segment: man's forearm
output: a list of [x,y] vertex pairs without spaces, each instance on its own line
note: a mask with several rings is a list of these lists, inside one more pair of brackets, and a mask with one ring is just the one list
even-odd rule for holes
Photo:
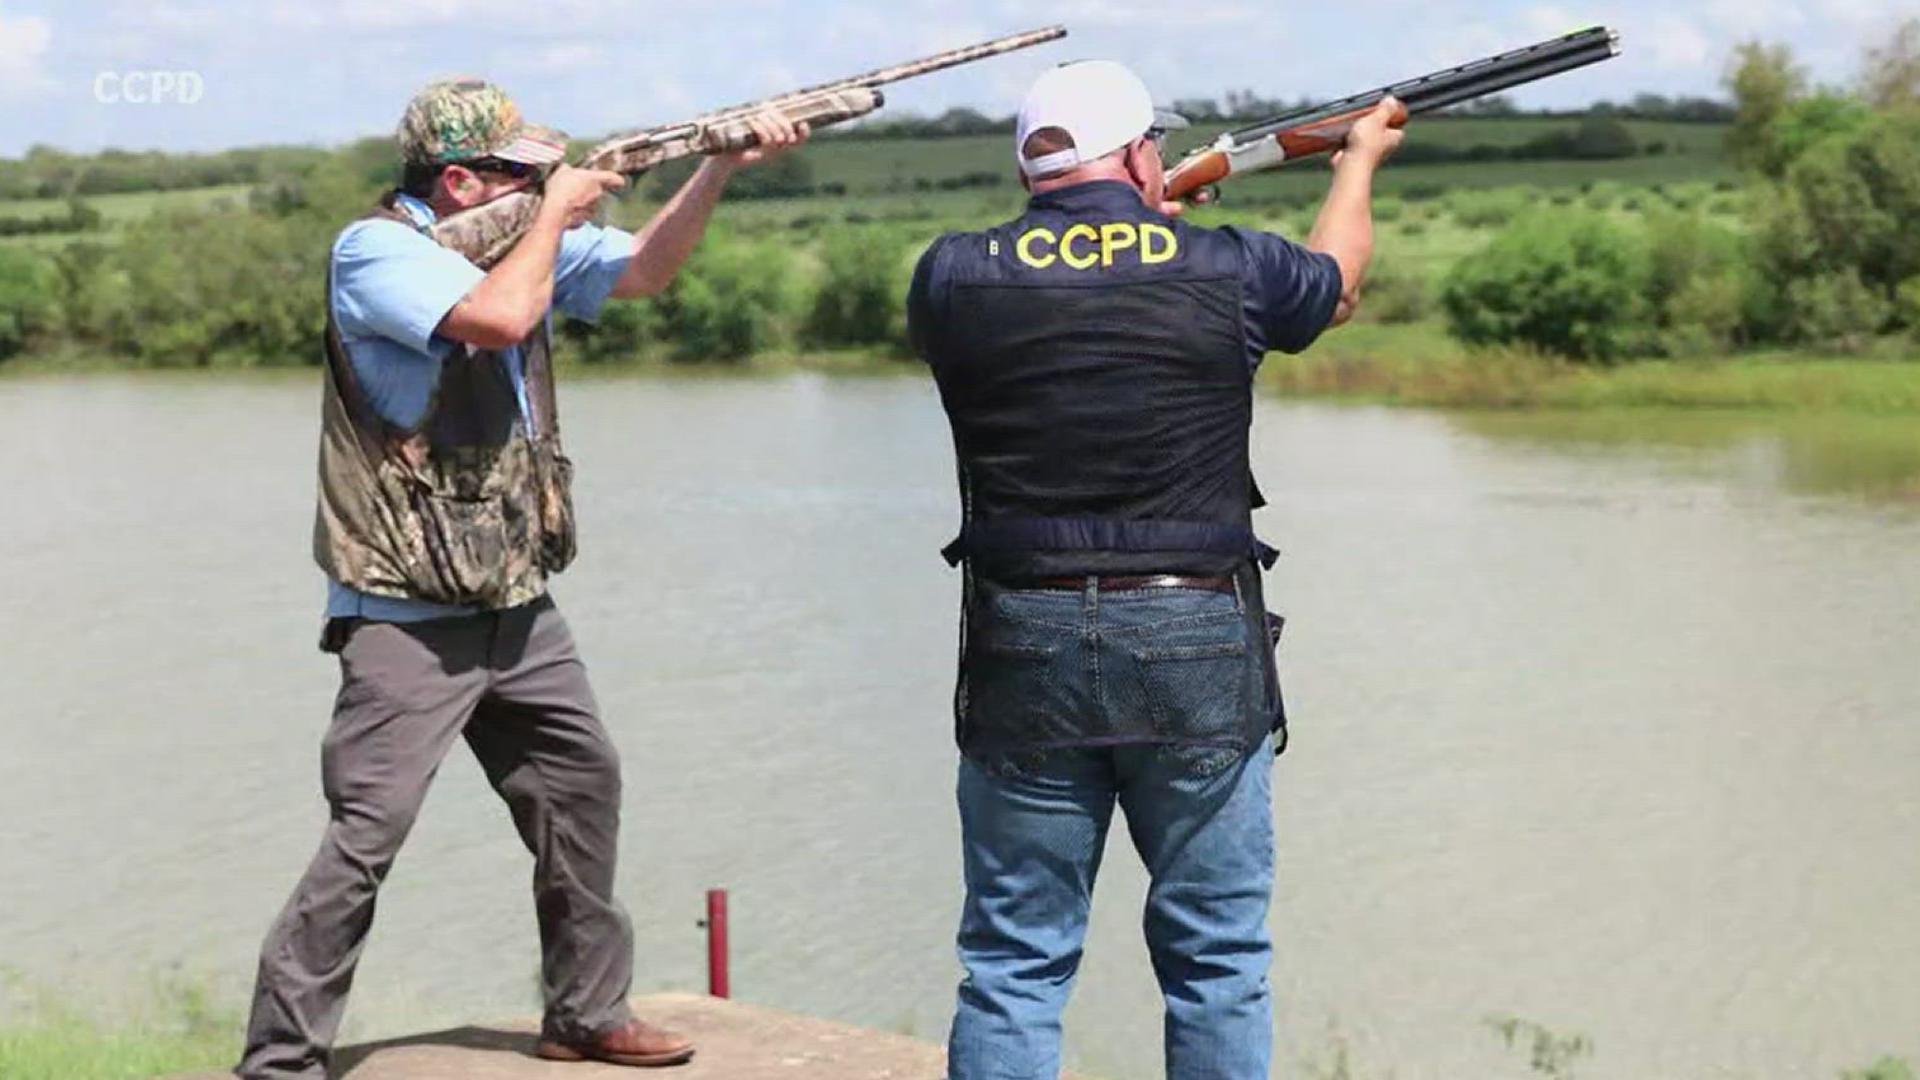
[[1372,186],[1377,163],[1370,159],[1349,154],[1336,167],[1333,183],[1308,241],[1311,250],[1332,255],[1339,264],[1342,277],[1342,300],[1336,322],[1341,322],[1351,315],[1373,254]]
[[697,247],[721,195],[734,169],[720,160],[708,158],[636,236],[630,266],[615,287],[613,296],[623,298],[654,295],[664,290]]
[[552,305],[554,271],[562,235],[569,221],[563,206],[543,206],[525,235],[449,315],[443,328],[449,337],[483,347],[498,348],[523,340],[544,317]]

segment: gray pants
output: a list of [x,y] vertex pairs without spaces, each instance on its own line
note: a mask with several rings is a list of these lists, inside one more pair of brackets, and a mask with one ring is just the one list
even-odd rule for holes
[[542,946],[542,987],[549,1032],[580,1039],[626,1023],[632,959],[632,927],[613,894],[621,785],[616,752],[606,736],[574,641],[549,598],[510,611],[412,624],[354,623],[341,651],[342,683],[322,750],[322,783],[331,814],[320,848],[263,944],[241,1077],[322,1077],[382,883],[441,763],[456,738],[464,735],[535,859],[534,892]]

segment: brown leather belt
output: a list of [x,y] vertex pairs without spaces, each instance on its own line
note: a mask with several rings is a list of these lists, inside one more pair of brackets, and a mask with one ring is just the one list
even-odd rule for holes
[[[1165,574],[1161,575],[1103,576],[1096,577],[1096,589],[1105,592],[1168,588],[1203,590],[1231,595],[1236,593],[1235,580],[1229,576],[1210,577]],[[1087,577],[1050,577],[1006,583],[1010,588],[1075,591],[1083,591],[1087,586]]]

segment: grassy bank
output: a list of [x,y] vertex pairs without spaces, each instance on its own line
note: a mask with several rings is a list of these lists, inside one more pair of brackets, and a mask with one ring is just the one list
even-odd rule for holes
[[1843,411],[1920,416],[1920,347],[1909,341],[1887,340],[1859,357],[1828,357],[1798,353],[1758,353],[1718,359],[1645,361],[1613,367],[1575,365],[1526,352],[1473,350],[1447,337],[1436,324],[1360,324],[1332,332],[1304,356],[1269,356],[1262,369],[1262,384],[1281,394],[1381,403],[1463,408],[1534,408],[1579,409],[1635,407],[1705,409]]
[[0,1075],[12,1080],[132,1080],[195,1070],[215,1070],[231,1066],[238,1054],[236,1029],[223,1029],[217,1032],[193,1032],[128,1028],[107,1029],[83,1020],[47,1021],[0,1032]]
[[[1303,356],[1269,355],[1259,377],[1263,390],[1284,396],[1439,408],[1593,410],[1632,408],[1866,414],[1920,418],[1920,349],[1893,340],[1865,357],[1822,357],[1796,353],[1768,353],[1689,361],[1648,361],[1608,368],[1574,365],[1526,352],[1473,350],[1447,337],[1437,326],[1359,324],[1330,333]],[[565,381],[641,378],[708,379],[763,378],[805,373],[850,377],[924,377],[924,366],[890,346],[832,350],[765,350],[731,364],[682,363],[657,356],[613,362],[561,361]],[[152,378],[314,379],[316,368],[130,369],[122,359],[99,353],[70,351],[0,364],[0,379],[115,374]]]
[[0,1076],[8,1080],[134,1080],[179,1072],[228,1068],[238,1056],[242,1021],[238,1014],[214,1007],[206,990],[174,982],[155,987],[149,1000],[128,1015],[106,1024],[46,994],[27,993],[15,988],[4,997],[4,1021],[0,1021]]

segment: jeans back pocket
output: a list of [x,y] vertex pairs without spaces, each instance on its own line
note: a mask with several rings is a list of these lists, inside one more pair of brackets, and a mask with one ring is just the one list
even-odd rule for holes
[[972,749],[1010,752],[1027,751],[1075,743],[1096,732],[1097,718],[1090,684],[1083,628],[1075,623],[1079,611],[1075,594],[995,592],[984,598],[969,621],[968,640],[963,670],[962,745]]
[[1164,739],[1178,742],[1235,743],[1244,741],[1252,669],[1242,616],[1235,611],[1203,616],[1156,628],[1149,627],[1130,644],[1129,652],[1138,673],[1143,700],[1154,733]]

